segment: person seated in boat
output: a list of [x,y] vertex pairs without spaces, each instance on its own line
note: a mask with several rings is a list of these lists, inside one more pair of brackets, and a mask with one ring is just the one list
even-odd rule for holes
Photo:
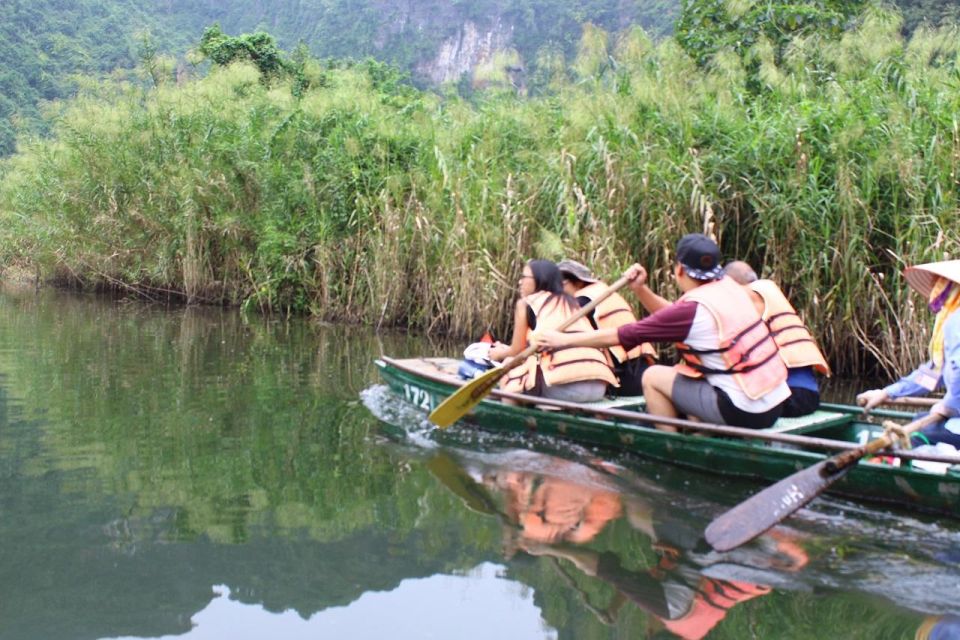
[[[657,353],[651,344],[646,342],[627,352],[619,345],[610,346],[607,351],[613,364],[613,370],[619,382],[620,387],[609,387],[608,394],[616,396],[642,396],[641,382],[643,371],[657,360]],[[562,260],[557,265],[562,275],[565,291],[576,299],[581,307],[587,306],[596,297],[607,289],[608,285],[596,278],[587,266],[572,260]],[[587,317],[594,329],[618,328],[637,319],[627,301],[617,293],[613,293],[603,300]]]
[[909,267],[903,272],[908,284],[927,299],[930,310],[936,314],[933,331],[928,349],[930,359],[910,374],[885,388],[865,391],[857,395],[857,402],[867,412],[893,398],[908,396],[924,395],[939,388],[944,390],[944,397],[931,408],[929,413],[942,416],[940,421],[911,436],[913,445],[946,443],[960,449],[960,312],[960,259]]
[[[783,402],[791,395],[786,383],[787,373],[773,337],[742,286],[724,276],[719,247],[704,234],[687,234],[677,243],[673,277],[684,295],[673,305],[646,288],[646,271],[639,265],[632,266],[625,275],[631,278],[631,288],[646,307],[656,309],[648,318],[613,329],[604,329],[588,333],[565,333],[549,331],[537,335],[534,340],[543,350],[561,350],[573,346],[607,347],[618,344],[629,350],[644,342],[675,342],[683,361],[676,366],[652,365],[643,375],[642,384],[648,412],[655,415],[673,418],[681,414],[703,421],[752,428],[769,428],[781,415]],[[673,432],[673,427],[660,423],[659,428]]]
[[808,415],[816,411],[820,404],[820,393],[816,373],[830,377],[829,366],[811,334],[796,311],[776,283],[768,279],[760,279],[750,265],[742,261],[728,262],[725,268],[726,275],[747,288],[756,307],[767,324],[778,346],[781,357],[787,367],[788,375],[787,384],[792,394],[783,407],[782,417],[796,417]]
[[[510,371],[501,381],[501,389],[508,392],[521,393],[572,402],[589,402],[604,399],[608,385],[618,385],[604,351],[595,347],[574,347],[547,354],[534,354],[523,364]],[[545,260],[532,260],[525,264],[518,284],[520,296],[515,308],[513,334],[510,344],[496,343],[489,353],[490,360],[500,361],[516,356],[526,348],[534,331],[555,329],[575,314],[579,307],[575,299],[564,291],[560,271],[553,262]],[[580,318],[567,331],[586,333],[594,331],[587,318]]]

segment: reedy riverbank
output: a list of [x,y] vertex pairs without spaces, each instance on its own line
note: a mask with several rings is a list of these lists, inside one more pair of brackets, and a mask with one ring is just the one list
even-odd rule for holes
[[[380,65],[306,65],[311,86],[294,98],[292,82],[263,83],[253,66],[214,68],[207,77],[146,89],[123,83],[93,86],[57,111],[52,139],[29,142],[2,167],[0,254],[8,261],[31,261],[47,279],[93,286],[130,287],[150,297],[174,291],[189,300],[314,314],[319,317],[475,335],[489,325],[505,332],[521,263],[529,257],[576,257],[611,279],[634,260],[648,265],[656,287],[670,294],[669,262],[675,240],[686,231],[714,230],[727,256],[746,259],[780,282],[842,373],[902,367],[921,358],[930,314],[898,275],[903,265],[958,254],[956,174],[960,153],[958,42],[954,28],[918,32],[904,43],[895,16],[873,11],[839,42],[797,40],[780,62],[768,46],[757,46],[747,69],[732,55],[700,70],[670,39],[655,44],[637,29],[616,39],[588,28],[572,76],[557,73],[551,96],[523,99],[493,87],[476,102],[414,91]],[[749,89],[749,77],[761,80],[762,90]]]

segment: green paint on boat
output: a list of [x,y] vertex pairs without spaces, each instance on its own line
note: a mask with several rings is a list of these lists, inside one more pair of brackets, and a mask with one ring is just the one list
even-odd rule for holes
[[[818,462],[842,448],[850,448],[882,433],[881,425],[863,420],[857,407],[827,404],[812,418],[802,421],[777,423],[772,429],[754,433],[758,436],[793,437],[788,444],[753,439],[664,432],[618,416],[614,418],[603,415],[604,407],[590,405],[578,413],[540,409],[532,405],[516,406],[502,403],[495,391],[458,424],[496,432],[529,432],[560,437],[582,444],[604,447],[723,476],[747,478],[766,483],[777,481]],[[831,487],[830,493],[872,502],[895,503],[916,511],[935,512],[957,517],[960,512],[960,465],[954,465],[941,474],[911,468],[906,462],[898,467],[864,461]],[[390,388],[408,402],[427,412],[431,411],[462,384],[455,374],[457,361],[447,358],[395,359],[384,357],[376,362],[383,378]],[[876,415],[907,420],[911,415],[901,412],[879,411]],[[637,409],[642,405],[634,401],[625,405]],[[825,451],[825,444],[834,446],[834,451]]]

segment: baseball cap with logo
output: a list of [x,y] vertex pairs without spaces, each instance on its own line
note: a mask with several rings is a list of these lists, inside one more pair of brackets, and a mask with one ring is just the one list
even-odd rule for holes
[[723,268],[719,249],[715,242],[703,234],[696,233],[683,236],[678,242],[676,248],[677,261],[684,267],[684,271],[693,279],[703,281],[715,280],[723,276]]

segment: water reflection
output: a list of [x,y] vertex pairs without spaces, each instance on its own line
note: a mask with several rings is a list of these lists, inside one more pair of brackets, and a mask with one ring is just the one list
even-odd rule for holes
[[[770,538],[735,555],[713,556],[699,545],[699,531],[732,497],[731,486],[666,467],[519,436],[502,438],[456,429],[438,435],[422,416],[377,384],[374,356],[445,352],[442,347],[397,334],[244,316],[218,309],[169,309],[79,296],[0,296],[0,638],[232,637],[316,635],[391,638],[476,637],[585,639],[650,637],[684,616],[709,580],[769,586],[773,591],[733,605],[709,633],[716,638],[771,637],[820,638],[825,619],[840,637],[912,637],[927,616],[951,613],[957,585],[956,529],[935,521],[912,519],[829,500],[795,520],[787,539]],[[784,539],[810,556],[804,567],[782,547]]]
[[[348,606],[328,608],[305,618],[294,611],[271,612],[262,606],[238,602],[225,584],[213,588],[215,597],[206,607],[191,618],[192,627],[187,633],[163,637],[168,639],[201,640],[207,639],[256,640],[272,637],[288,640],[326,638],[380,639],[385,638],[423,638],[475,640],[518,637],[551,640],[557,637],[556,631],[545,626],[532,600],[530,591],[521,584],[501,578],[502,567],[486,562],[461,576],[441,575],[403,581],[392,591],[366,593]],[[133,640],[130,636],[116,640]],[[425,620],[429,620],[429,628],[425,628]]]
[[[956,632],[954,588],[960,583],[960,569],[947,550],[959,540],[955,529],[829,499],[820,511],[810,512],[802,528],[780,526],[747,547],[723,554],[712,551],[701,538],[704,525],[724,506],[704,499],[705,492],[691,490],[693,476],[664,467],[542,439],[534,444],[541,452],[498,447],[495,437],[451,431],[436,437],[447,446],[432,449],[426,467],[467,509],[493,517],[501,528],[502,552],[512,575],[520,575],[540,593],[566,592],[593,622],[559,625],[552,616],[549,600],[539,601],[550,621],[576,638],[587,632],[615,637],[627,630],[648,638],[701,638],[782,637],[785,624],[793,638],[823,638],[818,622],[825,614],[838,637],[912,638],[919,629],[934,628],[933,638]],[[534,578],[524,561],[535,558],[541,568]]]
[[[461,468],[447,452],[436,453],[427,464],[437,478],[472,509],[496,516],[502,525],[504,554],[508,559],[518,552],[550,559],[559,576],[582,595],[583,604],[603,625],[614,625],[625,603],[629,602],[648,615],[647,632],[662,630],[687,640],[702,639],[738,604],[771,592],[770,586],[734,579],[723,579],[705,575],[697,562],[707,550],[703,545],[698,521],[657,513],[657,502],[648,498],[651,493],[663,499],[663,489],[634,477],[632,491],[627,491],[631,482],[624,482],[625,469],[599,459],[591,459],[590,465],[527,451],[511,451],[496,455],[460,453],[465,462]],[[764,567],[796,572],[808,564],[805,550],[784,530],[778,530],[754,547],[749,561]],[[591,546],[603,531],[618,521],[624,522],[623,548]],[[613,591],[604,605],[593,604],[569,571],[579,572],[582,579]],[[638,544],[648,550],[641,559],[630,553],[630,547]]]

